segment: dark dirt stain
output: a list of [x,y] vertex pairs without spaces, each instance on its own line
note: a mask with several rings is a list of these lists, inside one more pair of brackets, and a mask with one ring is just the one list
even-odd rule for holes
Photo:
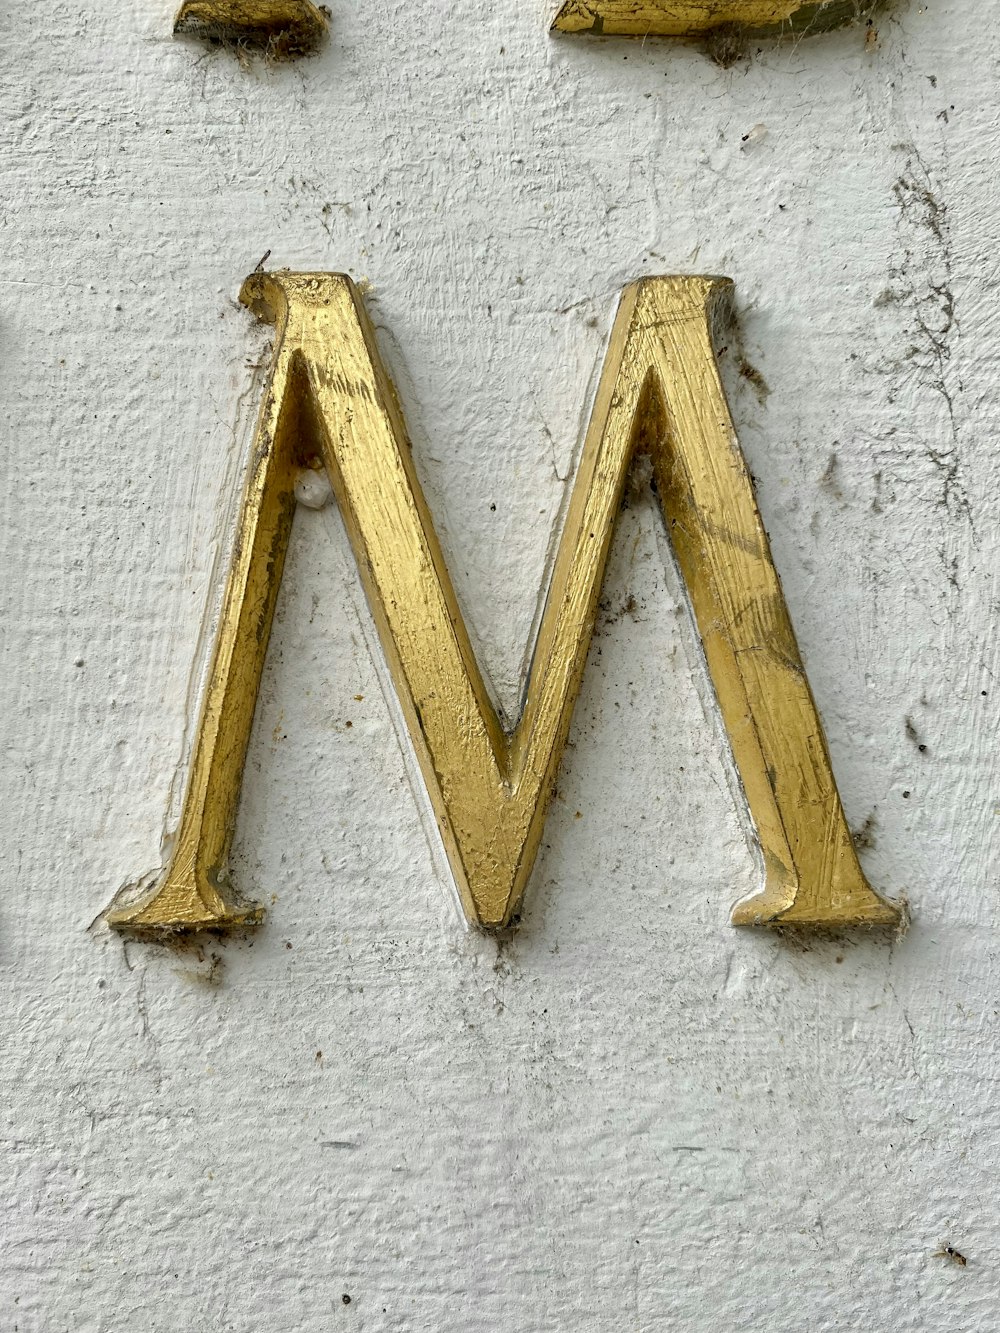
[[905,719],[905,731],[907,738],[917,749],[919,753],[925,754],[928,748],[926,744],[922,739],[920,734],[912,718],[908,715]]
[[856,848],[860,850],[869,850],[874,848],[876,844],[875,833],[877,826],[877,814],[873,811],[866,819],[860,829],[852,834],[853,841]]
[[820,486],[839,501],[843,502],[845,497],[843,491],[837,478],[840,470],[840,463],[838,454],[833,450],[830,455],[825,469],[820,478]]
[[599,611],[602,627],[609,627],[618,623],[626,616],[636,622],[641,621],[640,606],[633,594],[628,594],[620,606],[615,607],[606,598],[599,603]]
[[737,364],[739,373],[753,388],[761,406],[765,405],[771,391],[763,375],[748,359],[745,355],[740,355]]

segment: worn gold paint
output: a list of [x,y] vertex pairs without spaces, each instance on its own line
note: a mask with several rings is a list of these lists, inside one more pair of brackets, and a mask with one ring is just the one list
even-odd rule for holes
[[552,25],[554,31],[588,33],[596,35],[677,36],[696,36],[734,27],[750,37],[783,32],[819,31],[841,26],[870,11],[873,5],[866,0],[565,0]]
[[276,54],[292,55],[306,52],[314,47],[326,31],[327,21],[324,12],[309,0],[184,0],[175,16],[174,33],[199,36],[208,39],[262,48]]
[[487,695],[412,461],[400,411],[356,287],[342,275],[277,273],[248,277],[240,300],[277,327],[274,365],[261,413],[180,826],[163,879],[145,901],[111,915],[115,926],[150,931],[217,926],[258,919],[259,910],[234,906],[225,888],[225,870],[256,699],[292,519],[296,468],[317,454],[329,472],[467,914],[482,927],[502,928],[516,912],[532,868],[588,652],[598,599],[630,460],[639,451],[650,455],[666,522],[689,594],[714,687],[763,853],[765,887],[734,911],[733,922],[824,926],[897,922],[899,912],[866,884],[844,817],[824,739],[720,381],[712,341],[713,326],[730,306],[731,282],[718,278],[668,277],[642,280],[626,289],[620,305],[552,576],[520,721],[507,735]]

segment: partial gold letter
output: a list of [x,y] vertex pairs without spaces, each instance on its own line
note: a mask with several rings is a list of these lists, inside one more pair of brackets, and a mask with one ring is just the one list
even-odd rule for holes
[[319,42],[327,30],[327,15],[311,0],[183,0],[174,20],[174,32],[179,35],[190,35],[249,49],[256,48],[273,56],[292,56],[310,52]]
[[552,25],[555,31],[588,33],[596,35],[677,36],[694,37],[734,29],[746,36],[776,35],[785,32],[805,33],[839,27],[859,18],[874,7],[873,0],[565,0]]
[[626,289],[620,305],[552,576],[520,721],[507,735],[489,701],[411,459],[403,421],[357,291],[346,275],[274,273],[253,275],[244,282],[241,301],[277,327],[274,366],[263,404],[182,815],[169,865],[147,900],[110,916],[121,929],[157,931],[214,927],[259,919],[259,909],[237,907],[225,890],[225,870],[255,705],[294,507],[294,470],[311,454],[323,458],[341,510],[468,918],[488,930],[505,926],[516,912],[532,869],[588,651],[599,593],[630,461],[639,450],[650,454],[665,516],[705,650],[708,667],[763,853],[766,878],[761,892],[734,909],[735,924],[847,925],[896,922],[900,911],[870,889],[861,871],[836,788],[823,735],[717,371],[711,328],[730,303],[732,284],[723,278],[669,277],[643,280]]

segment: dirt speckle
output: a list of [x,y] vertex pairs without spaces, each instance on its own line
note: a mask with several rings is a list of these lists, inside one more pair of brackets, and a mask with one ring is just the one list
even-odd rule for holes
[[859,830],[852,834],[855,847],[860,850],[869,850],[875,847],[875,832],[877,825],[877,817],[873,810]]

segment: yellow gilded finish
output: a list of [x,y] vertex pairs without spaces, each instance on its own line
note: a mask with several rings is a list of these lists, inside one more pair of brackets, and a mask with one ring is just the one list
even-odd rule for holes
[[256,273],[245,281],[240,299],[276,329],[274,365],[262,408],[182,817],[167,871],[148,899],[109,918],[119,927],[157,932],[255,921],[260,912],[232,905],[223,884],[254,708],[292,519],[295,469],[317,454],[329,471],[467,915],[485,929],[503,928],[516,913],[532,868],[588,651],[599,594],[630,462],[638,451],[650,455],[662,505],[763,855],[765,880],[762,892],[735,908],[733,922],[814,926],[895,923],[900,912],[866,884],[843,814],[821,728],[719,378],[712,328],[729,310],[732,283],[712,277],[660,277],[637,282],[623,293],[553,572],[519,724],[506,735],[487,694],[412,462],[403,420],[357,290],[345,275]]
[[293,55],[311,50],[326,32],[327,22],[324,12],[309,0],[183,0],[174,20],[174,33],[184,35],[193,35],[213,40],[263,48],[276,54]]
[[816,31],[838,27],[858,18],[873,8],[869,0],[565,0],[552,25],[554,31],[590,33],[596,35],[695,36],[735,27],[748,36],[766,35],[784,31]]

